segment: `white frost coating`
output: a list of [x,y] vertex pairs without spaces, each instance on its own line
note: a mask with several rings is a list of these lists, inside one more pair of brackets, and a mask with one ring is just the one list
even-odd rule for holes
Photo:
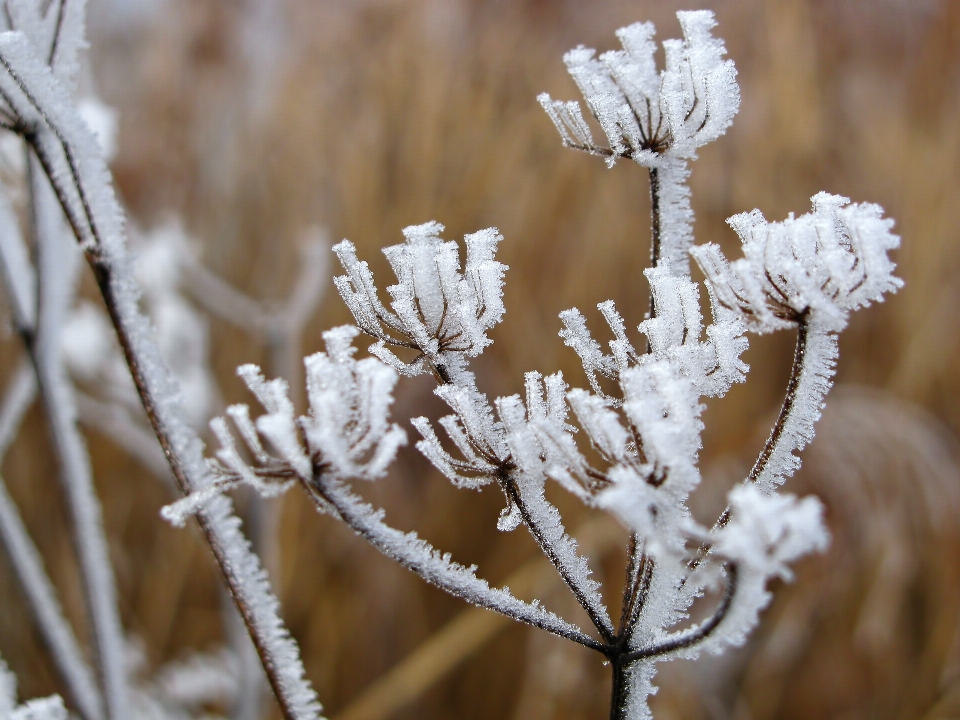
[[117,110],[107,105],[94,96],[82,99],[78,106],[78,111],[85,122],[96,137],[100,145],[105,160],[109,162],[113,159],[117,151],[117,138],[119,118]]
[[[103,703],[94,676],[86,662],[71,628],[64,616],[52,584],[44,568],[42,559],[23,523],[16,506],[9,494],[4,479],[0,475],[0,536],[37,620],[37,625],[51,651],[58,670],[65,681],[85,720],[96,720],[103,717]],[[8,717],[4,714],[0,699],[0,718]]]
[[576,102],[553,101],[546,93],[537,97],[559,132],[565,145],[604,157],[609,167],[619,158],[628,158],[650,169],[656,220],[655,235],[655,259],[676,274],[686,274],[693,237],[687,161],[696,157],[696,149],[724,134],[739,108],[740,99],[733,62],[724,58],[726,52],[723,41],[710,35],[716,23],[711,11],[677,12],[684,39],[664,41],[666,68],[658,73],[655,62],[654,26],[649,23],[636,23],[616,31],[624,49],[606,52],[597,59],[594,50],[581,46],[565,54],[564,61],[593,115],[606,135],[608,146],[596,145]]
[[347,486],[335,479],[321,479],[321,489],[324,497],[352,528],[388,556],[412,570],[432,584],[473,604],[493,610],[564,637],[585,638],[580,629],[543,608],[537,603],[527,603],[516,598],[506,589],[490,588],[486,581],[476,577],[474,567],[464,567],[451,560],[449,554],[442,554],[414,533],[404,533],[383,523],[383,511],[375,509],[350,492]]
[[613,165],[618,157],[630,158],[647,167],[660,168],[666,158],[687,159],[694,158],[696,149],[722,135],[732,122],[740,101],[734,64],[725,58],[724,43],[710,34],[716,24],[711,11],[677,12],[685,39],[665,41],[666,67],[662,73],[657,72],[655,60],[654,26],[650,23],[637,23],[616,31],[624,49],[606,52],[597,59],[594,50],[580,46],[564,55],[564,62],[608,140],[608,147],[595,145],[576,102],[555,101],[543,93],[538,99],[559,131],[565,144],[605,157],[608,165]]
[[7,666],[4,660],[0,656],[0,717],[4,720],[68,720],[68,714],[61,697],[57,695],[53,695],[46,698],[30,700],[19,706],[17,702],[17,683],[16,678]]
[[228,499],[219,496],[207,503],[201,514],[202,519],[210,526],[216,528],[217,538],[222,544],[224,559],[238,581],[244,597],[243,614],[248,625],[253,627],[255,641],[265,643],[267,648],[266,662],[270,663],[280,686],[279,690],[292,716],[298,718],[321,718],[321,707],[314,690],[305,678],[298,646],[290,636],[279,615],[279,602],[270,590],[269,579],[240,528],[240,519],[235,515]]
[[38,320],[35,341],[27,348],[34,356],[38,380],[58,461],[60,478],[68,503],[87,608],[92,621],[92,632],[104,685],[104,702],[108,718],[126,717],[128,701],[128,684],[123,659],[123,631],[119,616],[115,585],[102,518],[101,508],[93,483],[92,470],[84,439],[77,426],[75,392],[67,377],[60,354],[61,332],[65,316],[75,294],[79,254],[65,227],[56,197],[45,175],[36,166],[31,175],[35,233],[37,241],[39,292]]
[[[592,572],[586,559],[577,553],[577,542],[566,533],[558,509],[546,499],[544,492],[545,473],[542,458],[543,452],[538,441],[533,422],[547,420],[546,406],[537,402],[540,380],[539,374],[528,375],[528,398],[534,399],[534,407],[525,409],[518,395],[496,400],[497,410],[503,424],[506,442],[517,470],[512,476],[516,497],[511,497],[511,504],[516,504],[524,521],[541,546],[550,548],[551,561],[555,563],[567,583],[585,605],[587,612],[611,633],[613,628],[600,594],[600,584],[591,577]],[[552,422],[562,422],[563,418],[554,416]]]
[[812,199],[813,212],[780,222],[768,222],[758,210],[733,216],[728,221],[742,240],[744,257],[729,264],[717,246],[709,244],[696,248],[693,253],[704,272],[711,293],[716,302],[735,312],[755,332],[767,332],[791,325],[801,313],[808,312],[819,317],[825,328],[837,332],[845,327],[849,312],[882,300],[884,295],[900,288],[903,282],[892,274],[896,267],[886,254],[899,246],[899,238],[891,232],[893,221],[882,217],[882,207],[868,203],[850,203],[847,198],[818,192]]
[[352,326],[342,326],[324,333],[327,352],[305,357],[309,411],[306,416],[296,417],[286,381],[278,378],[267,382],[256,365],[242,365],[237,372],[267,412],[253,421],[247,406],[235,405],[226,410],[254,462],[250,464],[242,457],[224,418],[215,418],[210,424],[222,447],[209,465],[216,483],[194,492],[163,510],[164,517],[179,525],[220,493],[242,483],[269,497],[285,492],[299,478],[305,482],[311,482],[318,467],[341,478],[377,479],[383,475],[399,448],[407,442],[403,429],[387,420],[397,373],[373,357],[355,361],[351,342],[360,331]]
[[[133,277],[131,260],[125,248],[124,222],[97,141],[78,115],[66,89],[55,78],[23,34],[10,32],[0,34],[0,91],[13,112],[33,130],[32,142],[52,180],[61,204],[88,258],[102,272],[102,289],[114,313],[114,324],[135,357],[145,398],[151,403],[152,420],[158,433],[169,445],[172,464],[184,493],[201,488],[209,482],[202,455],[202,445],[194,430],[184,421],[182,396],[161,358],[148,321],[138,310],[139,289]],[[278,604],[257,558],[243,536],[228,500],[211,501],[201,515],[202,525],[259,650],[281,700],[293,718],[318,718],[320,707],[314,691],[305,679],[298,649],[278,617]]]
[[[435,222],[404,228],[405,243],[383,249],[399,282],[387,288],[392,298],[392,313],[381,304],[368,264],[357,259],[353,244],[345,240],[333,248],[347,273],[333,280],[362,331],[380,340],[371,349],[372,353],[402,374],[409,376],[431,371],[445,383],[472,384],[472,375],[464,369],[466,358],[478,356],[491,341],[486,333],[500,322],[504,311],[502,300],[503,276],[506,266],[492,259],[502,237],[494,227],[465,236],[466,262],[461,274],[457,244],[440,239],[443,226]],[[411,363],[402,362],[388,346],[412,348],[420,353]]]
[[793,409],[786,418],[778,436],[770,438],[772,450],[754,479],[760,488],[768,492],[782,483],[800,467],[800,458],[794,453],[804,448],[814,438],[814,425],[819,420],[826,396],[831,387],[838,354],[838,339],[837,334],[821,324],[815,314],[807,323],[805,334],[805,350],[798,381],[792,400]]
[[829,540],[823,521],[824,507],[818,499],[812,496],[799,500],[794,495],[769,495],[755,485],[738,485],[729,494],[731,521],[714,533],[714,551],[732,561],[742,570],[759,573],[767,577],[777,577],[788,581],[794,579],[789,565],[808,553],[826,551]]
[[3,13],[0,17],[0,29],[22,31],[35,47],[39,55],[45,59],[60,82],[72,92],[75,87],[80,67],[78,60],[79,52],[87,46],[85,34],[85,18],[86,0],[64,0],[46,3],[35,0],[6,0]]
[[[742,644],[759,621],[759,614],[769,603],[772,596],[766,587],[769,580],[777,577],[789,581],[794,577],[788,565],[813,552],[823,552],[829,544],[829,536],[823,521],[824,506],[816,497],[809,497],[799,500],[793,495],[769,495],[755,485],[739,485],[728,494],[731,519],[726,525],[710,534],[714,552],[736,566],[735,580],[736,586],[729,608],[716,632],[695,649],[716,653],[722,652],[727,646]],[[694,651],[689,650],[681,654],[691,657]]]
[[657,265],[667,267],[677,274],[689,275],[689,252],[694,243],[693,230],[694,215],[690,202],[690,190],[687,183],[690,173],[687,162],[683,159],[667,154],[656,169],[659,206],[659,257]]
[[[472,386],[440,385],[434,392],[449,404],[456,414],[442,419],[441,423],[463,458],[455,458],[443,448],[429,422],[423,417],[413,422],[423,438],[416,446],[433,465],[459,487],[477,488],[496,481],[504,490],[508,502],[498,521],[498,530],[509,531],[524,523],[594,621],[606,632],[612,633],[612,625],[586,559],[577,553],[576,542],[565,533],[559,512],[543,495],[547,466],[558,466],[554,456],[571,452],[570,444],[564,437],[574,429],[565,424],[567,412],[563,397],[566,386],[560,375],[543,378],[535,372],[526,376],[527,408],[518,396],[496,399],[498,422],[487,399]],[[559,449],[550,436],[559,432]]]

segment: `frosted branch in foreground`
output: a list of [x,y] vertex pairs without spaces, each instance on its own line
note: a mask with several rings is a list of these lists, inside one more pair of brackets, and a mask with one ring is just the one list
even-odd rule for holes
[[214,479],[212,484],[163,509],[164,517],[179,525],[216,495],[240,484],[250,485],[262,495],[270,496],[284,492],[298,479],[311,479],[318,468],[342,478],[373,480],[383,475],[399,447],[406,443],[406,436],[402,429],[388,420],[393,388],[397,380],[397,373],[374,357],[356,361],[351,341],[360,331],[352,326],[343,326],[323,333],[327,351],[305,358],[309,407],[308,415],[296,418],[286,381],[280,378],[266,381],[255,365],[240,366],[238,373],[266,411],[254,421],[247,405],[234,405],[227,409],[227,414],[241,441],[239,446],[225,418],[215,418],[210,424],[222,447],[208,465]]
[[899,238],[891,232],[893,221],[882,216],[882,207],[867,203],[850,203],[848,198],[821,192],[812,198],[813,212],[779,222],[768,222],[758,210],[729,218],[728,222],[742,239],[744,257],[730,263],[714,243],[697,247],[691,252],[704,272],[712,303],[737,316],[750,330],[761,333],[797,326],[798,338],[793,371],[781,414],[749,478],[769,490],[799,468],[799,458],[794,454],[812,439],[814,426],[831,383],[838,353],[837,334],[846,326],[850,312],[882,300],[885,294],[898,290],[903,282],[892,274],[895,267],[887,254],[899,246]]
[[[354,359],[351,341],[360,333],[356,327],[344,326],[324,333],[327,351],[306,358],[309,413],[296,419],[285,381],[278,379],[266,381],[255,366],[241,366],[239,373],[266,411],[254,421],[247,406],[233,406],[228,412],[249,460],[243,457],[223,418],[213,421],[222,446],[210,468],[217,479],[212,485],[164,509],[165,517],[181,523],[189,513],[198,511],[225,489],[244,483],[267,495],[286,490],[295,480],[300,482],[321,510],[339,517],[378,549],[434,585],[468,601],[589,646],[597,643],[577,628],[537,605],[516,599],[505,589],[494,589],[475,575],[475,567],[463,567],[412,533],[404,533],[383,523],[383,511],[374,509],[351,492],[345,481],[353,478],[371,480],[381,477],[400,446],[406,443],[405,433],[388,419],[392,388],[397,380],[397,372],[376,358]],[[462,387],[447,389],[466,392]]]

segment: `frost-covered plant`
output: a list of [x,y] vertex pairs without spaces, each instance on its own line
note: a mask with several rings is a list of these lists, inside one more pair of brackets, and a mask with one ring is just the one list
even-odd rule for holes
[[[491,341],[487,334],[501,319],[504,266],[493,258],[501,236],[493,227],[467,236],[464,266],[456,243],[443,240],[438,222],[404,228],[405,242],[384,249],[398,282],[388,287],[389,307],[381,300],[372,274],[348,240],[333,248],[347,273],[334,281],[358,324],[326,333],[328,351],[307,359],[310,411],[296,418],[282,381],[265,382],[256,368],[244,366],[239,373],[267,412],[254,422],[246,405],[229,410],[237,436],[219,419],[213,426],[223,446],[209,466],[219,481],[168,509],[168,516],[178,521],[223,489],[243,482],[271,495],[299,482],[321,510],[341,519],[373,545],[434,585],[474,603],[601,652],[613,667],[612,718],[646,718],[657,662],[741,644],[770,598],[766,585],[771,578],[791,578],[790,563],[828,544],[819,500],[778,494],[778,487],[800,464],[796,454],[810,439],[834,371],[837,335],[851,312],[900,287],[886,253],[899,243],[879,208],[821,192],[813,198],[813,213],[770,224],[756,211],[729,219],[743,243],[744,258],[730,264],[715,245],[694,247],[687,167],[697,148],[723,134],[740,105],[734,70],[722,42],[712,36],[712,12],[679,12],[684,39],[665,41],[666,69],[656,70],[652,24],[636,24],[617,31],[624,49],[596,55],[581,46],[564,57],[608,143],[597,145],[578,103],[539,98],[566,145],[615,161],[628,158],[649,170],[653,221],[650,313],[638,328],[646,343],[635,347],[613,302],[598,305],[613,335],[608,354],[587,330],[585,318],[576,308],[561,313],[561,337],[580,357],[592,390],[569,389],[562,375],[526,374],[526,394],[487,400],[468,365]],[[389,394],[399,375],[433,375],[437,394],[453,412],[439,421],[450,443],[442,443],[432,422],[422,417],[410,421],[422,438],[416,446],[458,488],[498,484],[506,498],[498,529],[527,528],[595,626],[590,634],[539,606],[494,589],[414,534],[398,532],[350,489],[351,480],[379,478],[405,436],[388,418]],[[729,493],[728,508],[713,524],[704,525],[689,512],[687,500],[702,480],[698,466],[704,397],[720,397],[746,376],[747,333],[796,328],[798,338],[794,364],[780,416],[751,473]],[[608,510],[631,531],[622,606],[614,622],[585,559],[544,492],[550,478],[591,507]],[[690,253],[705,272],[711,318],[702,317],[699,286],[690,278]],[[369,349],[378,359],[354,360],[351,340],[360,331],[378,341]],[[715,598],[704,620],[691,622],[691,608],[699,598]]]
[[[73,527],[95,664],[88,664],[16,508],[0,479],[0,533],[63,682],[68,703],[86,720],[130,717],[138,694],[131,686],[113,575],[85,443],[77,425],[77,392],[69,377],[63,349],[65,323],[73,300],[76,262],[68,244],[77,243],[92,270],[144,410],[182,493],[187,494],[210,483],[202,458],[202,447],[177,384],[165,365],[151,325],[140,308],[141,293],[127,246],[123,215],[112,188],[102,146],[93,131],[105,123],[89,110],[89,102],[77,96],[78,52],[85,45],[84,0],[4,0],[0,17],[0,128],[6,136],[4,151],[18,144],[25,178],[17,188],[6,184],[0,196],[0,263],[13,327],[22,339],[27,360],[7,391],[0,414],[0,450],[6,450],[36,390],[45,409]],[[220,497],[204,506],[199,521],[281,706],[288,717],[317,717],[320,703],[303,674],[298,648],[287,633],[260,562],[242,533],[229,500]],[[24,238],[12,202],[23,201],[28,233]]]
[[[40,563],[0,482],[0,527],[44,628],[73,703],[87,720],[124,717],[136,706],[147,715],[175,716],[200,697],[236,692],[229,671],[216,669],[197,692],[130,685],[103,533],[82,439],[76,431],[73,386],[67,381],[61,343],[73,272],[61,249],[68,225],[94,273],[141,401],[184,497],[163,511],[175,523],[197,515],[286,718],[317,718],[320,709],[257,557],[242,534],[225,491],[243,484],[271,497],[299,484],[322,512],[342,520],[371,544],[427,581],[463,599],[598,651],[613,667],[611,718],[645,718],[657,662],[741,644],[769,600],[768,580],[791,577],[790,563],[828,543],[819,500],[778,494],[779,487],[800,463],[796,453],[809,441],[834,372],[838,336],[850,313],[900,286],[886,253],[899,243],[879,208],[820,192],[809,215],[769,224],[757,211],[729,220],[743,242],[743,258],[730,263],[715,245],[693,246],[688,164],[700,146],[724,134],[740,104],[735,72],[708,11],[678,13],[684,39],[664,42],[666,69],[656,70],[652,24],[635,24],[617,32],[624,49],[601,54],[579,47],[564,58],[606,140],[597,144],[578,103],[538,98],[568,146],[614,161],[627,158],[648,169],[652,204],[651,303],[638,348],[612,301],[598,305],[613,335],[605,352],[576,308],[561,313],[561,338],[579,355],[591,389],[570,389],[561,374],[526,373],[524,394],[488,400],[468,366],[491,343],[488,333],[502,318],[503,265],[493,258],[502,236],[492,228],[466,236],[466,259],[435,222],[404,229],[405,241],[384,250],[398,280],[388,288],[389,306],[380,298],[372,273],[347,240],[334,248],[347,274],[334,281],[358,324],[325,332],[326,351],[305,358],[308,412],[298,417],[288,384],[246,364],[238,373],[264,410],[256,418],[246,405],[234,405],[210,424],[221,448],[205,461],[192,420],[140,308],[141,295],[102,152],[73,95],[77,49],[83,44],[82,1],[5,0],[7,32],[0,33],[0,125],[27,141],[36,269],[7,204],[0,203],[0,257],[16,327],[23,339],[54,434],[75,525],[99,665],[92,673],[60,611]],[[428,418],[413,418],[420,451],[459,488],[499,487],[506,498],[498,529],[526,527],[591,620],[589,631],[485,581],[416,535],[399,531],[353,490],[352,482],[381,479],[408,436],[388,415],[399,375],[431,374],[451,414],[439,420],[446,443]],[[747,333],[797,329],[797,347],[785,400],[769,439],[747,478],[729,493],[727,510],[713,523],[704,524],[687,509],[688,496],[699,486],[703,397],[720,397],[746,376]],[[611,616],[589,567],[545,492],[550,479],[586,504],[614,515],[631,533],[619,617]],[[27,367],[12,387],[1,419],[21,415],[31,375]],[[700,291],[688,270],[691,253],[704,271],[711,317],[703,318]],[[356,359],[353,342],[361,332],[373,338],[372,357]],[[8,676],[0,672],[0,701],[14,707]],[[690,619],[698,598],[708,611],[699,623]],[[144,295],[148,306],[158,291],[152,285]]]

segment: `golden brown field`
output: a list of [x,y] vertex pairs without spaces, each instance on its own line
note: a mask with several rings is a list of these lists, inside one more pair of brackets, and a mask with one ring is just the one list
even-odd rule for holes
[[[775,600],[748,646],[728,656],[662,665],[656,718],[764,720],[775,718],[940,719],[960,717],[960,235],[960,3],[955,0],[781,0],[614,2],[363,0],[357,2],[168,0],[140,20],[122,17],[121,4],[91,1],[91,72],[101,97],[120,111],[120,150],[111,168],[133,223],[147,228],[179,213],[211,269],[256,298],[282,299],[298,268],[297,243],[306,227],[320,224],[334,241],[349,237],[385,287],[390,272],[378,248],[399,242],[401,227],[437,219],[450,239],[494,224],[505,236],[499,259],[508,264],[505,321],[492,333],[495,343],[475,365],[482,390],[493,396],[521,391],[524,370],[563,371],[570,384],[584,384],[579,361],[559,340],[557,312],[576,305],[597,323],[596,303],[611,297],[634,327],[647,308],[648,205],[646,171],[625,162],[608,171],[600,161],[564,148],[535,96],[578,97],[560,55],[579,43],[604,50],[614,46],[614,29],[637,20],[654,20],[660,39],[677,36],[676,9],[710,7],[739,71],[742,108],[728,135],[704,148],[691,176],[697,240],[719,242],[735,257],[737,240],[723,219],[757,206],[770,220],[809,210],[809,197],[820,189],[882,204],[903,238],[896,260],[906,287],[889,301],[857,315],[842,338],[837,385],[791,493],[817,492],[827,504],[834,542],[826,555],[800,564],[794,584],[778,583]],[[415,579],[292,492],[282,499],[273,580],[313,681],[331,720],[462,718],[598,719],[607,716],[608,673],[594,654],[464,605]],[[139,636],[151,665],[217,644],[223,637],[217,576],[197,532],[171,528],[157,514],[171,499],[163,485],[101,435],[88,433],[128,633]],[[536,547],[524,532],[498,533],[499,491],[455,491],[409,447],[388,477],[369,490],[399,528],[416,530],[460,561],[576,619],[559,582],[535,563]],[[782,398],[793,344],[787,335],[751,339],[748,382],[708,408],[703,462],[710,480],[698,500],[706,513],[750,466]],[[2,468],[76,625],[84,626],[78,579],[41,411],[35,407]],[[0,646],[28,697],[57,691],[55,677],[5,557],[0,552]],[[598,528],[595,516],[553,489],[570,529],[592,548],[599,576],[619,591],[625,535]],[[249,401],[233,371],[240,362],[269,363],[264,341],[214,322],[213,361],[227,402]],[[442,414],[423,379],[402,381],[393,415]],[[351,319],[332,287],[304,337],[304,353],[320,350],[320,330]],[[3,377],[15,366],[17,339],[8,333],[0,350]]]

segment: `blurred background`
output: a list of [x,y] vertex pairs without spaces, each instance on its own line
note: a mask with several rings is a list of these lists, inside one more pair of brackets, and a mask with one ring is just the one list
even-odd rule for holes
[[[333,242],[349,237],[385,288],[391,276],[379,248],[402,241],[401,227],[436,219],[451,239],[491,225],[505,235],[499,258],[508,265],[505,321],[491,334],[496,343],[474,364],[481,387],[490,397],[521,391],[524,370],[561,371],[572,385],[586,384],[577,359],[559,340],[557,312],[577,305],[598,328],[597,302],[612,298],[633,327],[647,308],[649,217],[646,171],[627,162],[609,170],[598,160],[565,148],[534,97],[579,98],[560,55],[580,43],[603,50],[616,46],[614,29],[638,20],[653,20],[660,39],[679,36],[676,9],[711,8],[738,72],[743,107],[727,135],[702,150],[691,180],[698,242],[714,241],[739,256],[725,217],[757,207],[771,220],[809,210],[809,198],[820,189],[883,205],[904,241],[895,257],[906,288],[883,304],[856,314],[842,338],[837,386],[790,492],[819,494],[827,505],[834,543],[825,555],[801,562],[793,584],[776,583],[774,601],[747,647],[723,657],[661,665],[657,718],[960,718],[960,359],[960,3],[955,0],[757,0],[597,2],[426,0],[89,0],[90,85],[119,115],[118,149],[111,167],[132,225],[148,231],[178,217],[208,269],[267,305],[285,299],[299,269],[305,229],[321,226]],[[329,718],[349,720],[436,718],[604,718],[608,713],[609,672],[594,653],[479,612],[421,583],[292,492],[279,501],[273,581]],[[106,435],[88,433],[128,633],[139,638],[147,669],[224,642],[218,579],[196,529],[174,530],[157,516],[172,495]],[[498,533],[499,491],[455,491],[409,447],[387,479],[364,491],[400,529],[413,529],[489,579],[579,620],[560,582],[537,566],[535,545],[523,532]],[[779,408],[792,354],[793,336],[751,337],[748,381],[708,407],[702,458],[707,480],[695,503],[705,519],[717,510],[726,489],[749,469]],[[82,601],[41,410],[34,408],[2,469],[73,619],[83,627]],[[7,560],[0,556],[0,644],[27,697],[57,691],[55,678]],[[233,371],[242,362],[270,363],[268,339],[213,319],[210,356],[225,402],[250,402]],[[551,496],[591,554],[615,608],[623,572],[625,534],[598,529],[597,519],[554,488]],[[426,378],[401,382],[394,416],[444,414]],[[331,286],[303,336],[304,353],[321,349],[320,330],[351,320]]]

